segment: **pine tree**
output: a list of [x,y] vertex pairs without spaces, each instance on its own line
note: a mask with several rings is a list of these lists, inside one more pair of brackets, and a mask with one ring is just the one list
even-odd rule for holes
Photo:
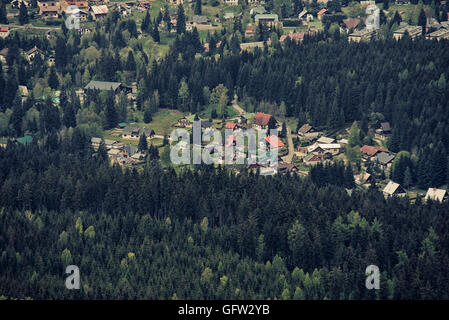
[[126,64],[126,70],[131,71],[136,71],[136,65],[134,57],[133,52],[131,49],[128,53]]
[[195,3],[194,11],[195,15],[201,15],[202,13],[202,0],[196,0]]
[[107,104],[105,111],[105,129],[109,129],[114,128],[117,124],[118,120],[118,116],[117,111],[113,102],[111,104],[110,100]]
[[54,67],[51,67],[50,72],[48,79],[48,85],[49,85],[51,89],[56,90],[59,86],[59,82],[58,77],[56,71]]
[[158,26],[159,25],[155,24],[153,29],[152,32],[152,37],[155,42],[159,43],[160,41],[160,36],[158,28]]
[[0,23],[3,24],[8,24],[7,13],[6,8],[6,4],[2,1],[1,0],[0,7]]
[[422,26],[423,27],[422,34],[426,33],[425,32],[426,25],[426,21],[427,21],[425,13],[422,7],[421,10],[419,14],[418,21],[418,26]]
[[169,9],[167,5],[166,5],[164,9],[163,20],[166,26],[168,32],[170,32],[172,28],[171,20],[169,14]]
[[389,8],[389,0],[383,0],[383,10],[388,10]]
[[184,9],[182,4],[179,4],[178,6],[176,30],[177,34],[181,34],[185,33],[186,29],[186,25]]
[[19,21],[21,25],[27,24],[29,21],[28,13],[27,8],[24,2],[21,2],[21,4],[19,10]]
[[138,146],[138,150],[141,151],[146,151],[148,148],[147,138],[145,134],[146,133],[142,133],[142,135],[140,135]]
[[152,115],[150,110],[151,109],[147,107],[146,109],[145,107],[144,115],[144,119],[143,119],[145,123],[150,123],[152,120]]

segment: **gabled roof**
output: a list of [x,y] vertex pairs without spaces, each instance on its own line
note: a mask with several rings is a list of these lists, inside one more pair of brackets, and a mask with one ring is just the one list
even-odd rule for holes
[[9,30],[9,28],[7,27],[0,26],[0,32],[8,32]]
[[388,183],[383,190],[383,192],[389,195],[398,194],[405,194],[405,191],[399,184],[392,181],[389,181]]
[[425,199],[426,200],[430,199],[435,201],[439,201],[441,202],[443,201],[447,191],[443,189],[431,188],[429,188],[426,194]]
[[121,86],[121,83],[116,82],[112,82],[98,81],[92,80],[86,85],[84,89],[87,90],[87,89],[106,90],[112,90],[114,91]]
[[108,12],[108,7],[105,5],[101,5],[99,6],[91,6],[91,9],[95,16],[96,15],[106,15]]
[[303,133],[304,134],[308,132],[312,129],[314,128],[311,125],[307,124],[303,124],[298,131],[299,133]]
[[27,135],[28,136],[21,137],[16,139],[16,141],[24,145],[26,145],[32,142],[33,140],[33,138],[31,136]]
[[344,25],[345,25],[347,29],[354,29],[359,25],[360,21],[360,19],[356,18],[347,18],[342,20]]
[[40,7],[40,11],[43,13],[44,12],[58,12],[59,8],[60,7],[54,6],[46,6],[44,7]]
[[226,126],[225,127],[226,129],[230,129],[234,130],[236,127],[238,125],[232,122],[226,122]]
[[320,137],[317,141],[318,143],[327,144],[332,144],[335,140],[335,139],[327,137]]
[[130,125],[126,126],[123,130],[123,133],[126,134],[139,134],[140,130],[140,128],[136,125]]
[[269,122],[272,117],[272,115],[263,113],[261,112],[257,112],[255,115],[254,119],[254,123],[260,126],[264,126],[268,125]]
[[321,9],[319,12],[318,10],[317,16],[324,15],[322,14],[328,13],[328,10],[325,8]]
[[279,147],[283,147],[284,145],[284,143],[276,136],[268,136],[270,137],[265,137],[265,139],[270,145],[271,146],[276,148]]
[[388,153],[390,152],[386,149],[382,147],[376,146],[371,146],[365,145],[359,149],[364,154],[370,157],[374,156],[375,155],[379,152],[384,152]]
[[395,158],[394,155],[392,155],[388,153],[385,152],[381,152],[376,155],[376,161],[383,165],[387,165],[389,163]]
[[381,125],[381,129],[384,131],[391,131],[391,127],[389,122],[382,122]]

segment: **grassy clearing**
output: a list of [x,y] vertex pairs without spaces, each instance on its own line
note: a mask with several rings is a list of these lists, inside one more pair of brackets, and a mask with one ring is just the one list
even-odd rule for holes
[[152,116],[153,121],[149,123],[143,123],[143,112],[135,112],[134,115],[139,120],[136,124],[141,127],[145,127],[153,129],[157,135],[164,135],[165,133],[169,134],[174,128],[172,125],[177,122],[177,120],[183,117],[183,113],[177,110],[165,109],[161,109]]

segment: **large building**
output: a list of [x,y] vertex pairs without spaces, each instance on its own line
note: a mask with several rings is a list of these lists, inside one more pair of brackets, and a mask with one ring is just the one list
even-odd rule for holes
[[357,30],[353,32],[353,33],[349,35],[348,40],[350,42],[354,41],[355,42],[365,41],[369,41],[376,35],[376,31],[374,30],[366,29],[366,28],[362,30]]
[[393,34],[394,39],[398,40],[402,38],[406,33],[409,35],[411,39],[415,39],[417,37],[422,35],[422,26],[411,26],[407,25],[395,31]]
[[435,31],[429,34],[427,34],[425,38],[428,40],[434,40],[449,39],[449,29],[446,29],[442,28],[440,29]]

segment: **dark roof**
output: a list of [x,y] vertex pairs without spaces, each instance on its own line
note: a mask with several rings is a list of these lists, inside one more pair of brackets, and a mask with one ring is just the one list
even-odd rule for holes
[[125,149],[126,153],[130,156],[135,155],[133,154],[137,153],[138,149],[136,146],[130,145],[125,145]]
[[390,162],[394,159],[394,155],[389,154],[385,152],[381,152],[377,154],[376,159],[378,162],[384,165],[388,164]]
[[86,85],[84,89],[87,90],[87,89],[106,90],[112,90],[114,91],[121,86],[121,83],[117,82],[112,82],[98,81],[92,80]]
[[391,127],[389,122],[384,122],[382,123],[381,124],[381,129],[384,131],[391,131]]
[[299,130],[298,130],[299,132],[304,134],[308,132],[313,128],[312,126],[308,124],[304,124],[304,126],[303,124]]
[[209,121],[201,121],[201,127],[204,128],[210,128],[212,125],[213,124]]
[[139,134],[140,130],[140,128],[136,125],[129,125],[127,126],[123,129],[123,133],[128,134]]

